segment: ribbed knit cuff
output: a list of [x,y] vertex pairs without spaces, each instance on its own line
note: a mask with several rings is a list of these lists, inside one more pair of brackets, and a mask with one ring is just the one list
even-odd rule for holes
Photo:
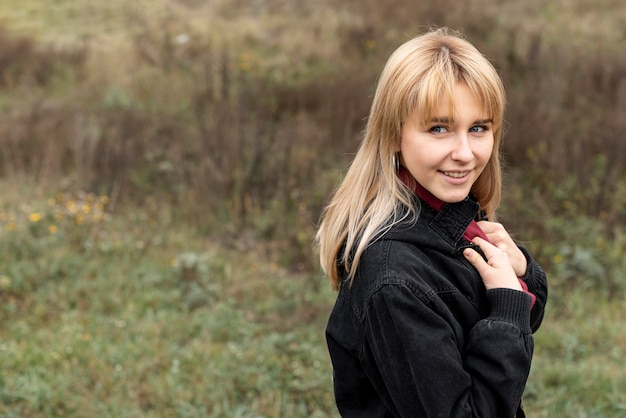
[[534,275],[534,261],[531,255],[526,248],[521,246],[517,246],[523,254],[527,261],[527,266],[526,270],[524,274],[520,279],[524,280],[530,287],[533,283],[532,282]]
[[516,326],[524,333],[531,334],[530,322],[531,296],[521,291],[505,288],[495,288],[487,291],[487,296],[491,304],[491,313],[488,319],[497,320],[510,323]]

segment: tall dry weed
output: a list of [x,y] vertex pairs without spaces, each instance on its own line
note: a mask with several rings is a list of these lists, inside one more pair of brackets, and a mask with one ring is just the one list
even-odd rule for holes
[[[71,179],[63,184],[112,196],[111,208],[125,201],[141,201],[149,195],[174,206],[189,222],[212,229],[230,225],[231,232],[252,227],[260,238],[281,242],[276,251],[287,253],[298,247],[292,263],[307,263],[311,235],[324,202],[356,152],[378,74],[387,57],[397,45],[431,25],[446,25],[462,30],[494,63],[503,76],[509,93],[508,128],[504,149],[510,169],[528,170],[523,186],[537,188],[548,196],[563,182],[575,180],[586,192],[584,209],[588,214],[613,213],[605,219],[618,219],[619,205],[609,191],[624,180],[626,169],[623,135],[626,115],[626,62],[619,50],[619,15],[597,30],[573,27],[567,19],[538,3],[497,5],[492,2],[402,2],[398,0],[343,2],[332,0],[313,3],[272,0],[258,3],[219,1],[208,3],[186,0],[147,10],[133,9],[128,15],[126,41],[107,48],[92,42],[88,53],[82,46],[69,53],[0,32],[0,77],[6,111],[0,115],[1,173],[28,172],[47,179]],[[592,23],[596,15],[579,0],[581,19]],[[566,32],[577,36],[560,36],[556,23]],[[521,19],[540,14],[544,19]]]

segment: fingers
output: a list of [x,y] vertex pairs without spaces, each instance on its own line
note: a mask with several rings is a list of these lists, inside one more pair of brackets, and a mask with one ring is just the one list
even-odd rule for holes
[[488,263],[489,257],[488,253],[490,249],[485,250],[490,244],[480,238],[476,238],[474,242],[483,252],[485,258],[477,251],[471,248],[466,248],[463,252],[463,254],[466,258],[476,269],[483,278],[487,274],[490,267]]
[[489,239],[495,245],[509,242],[512,243],[512,239],[502,224],[494,222],[484,221],[479,221],[478,224],[481,229]]
[[525,274],[527,266],[527,260],[519,248],[515,243],[502,224],[488,221],[478,221],[479,226],[483,231],[491,243],[492,243],[506,253],[509,258],[514,269],[519,278]]
[[493,232],[500,228],[504,229],[504,227],[500,224],[495,222],[487,221],[479,221],[477,222],[480,227],[485,233],[492,232]]
[[469,262],[473,265],[480,271],[481,268],[483,268],[483,265],[487,265],[486,261],[483,258],[476,250],[470,248],[466,248],[463,252],[463,254]]
[[475,245],[479,245],[477,246],[482,250],[485,255],[485,259],[489,260],[493,257],[500,252],[496,246],[479,237],[475,237],[472,241]]
[[486,262],[477,251],[469,248],[465,249],[463,253],[465,257],[476,269],[480,275],[487,289],[499,288],[504,287],[518,290],[522,289],[507,255],[503,251],[481,238],[475,238],[472,242],[480,247],[487,260]]

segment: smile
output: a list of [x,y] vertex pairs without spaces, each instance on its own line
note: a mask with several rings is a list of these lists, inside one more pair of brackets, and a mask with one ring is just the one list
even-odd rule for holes
[[442,171],[443,174],[449,177],[456,178],[462,178],[468,175],[469,173],[469,171]]

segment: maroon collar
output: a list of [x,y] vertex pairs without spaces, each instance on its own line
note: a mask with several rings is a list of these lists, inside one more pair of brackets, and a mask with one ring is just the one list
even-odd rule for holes
[[398,176],[404,184],[408,187],[419,197],[427,203],[434,209],[438,212],[442,209],[445,203],[436,197],[430,192],[415,180],[415,179],[405,167],[400,167],[398,174]]

